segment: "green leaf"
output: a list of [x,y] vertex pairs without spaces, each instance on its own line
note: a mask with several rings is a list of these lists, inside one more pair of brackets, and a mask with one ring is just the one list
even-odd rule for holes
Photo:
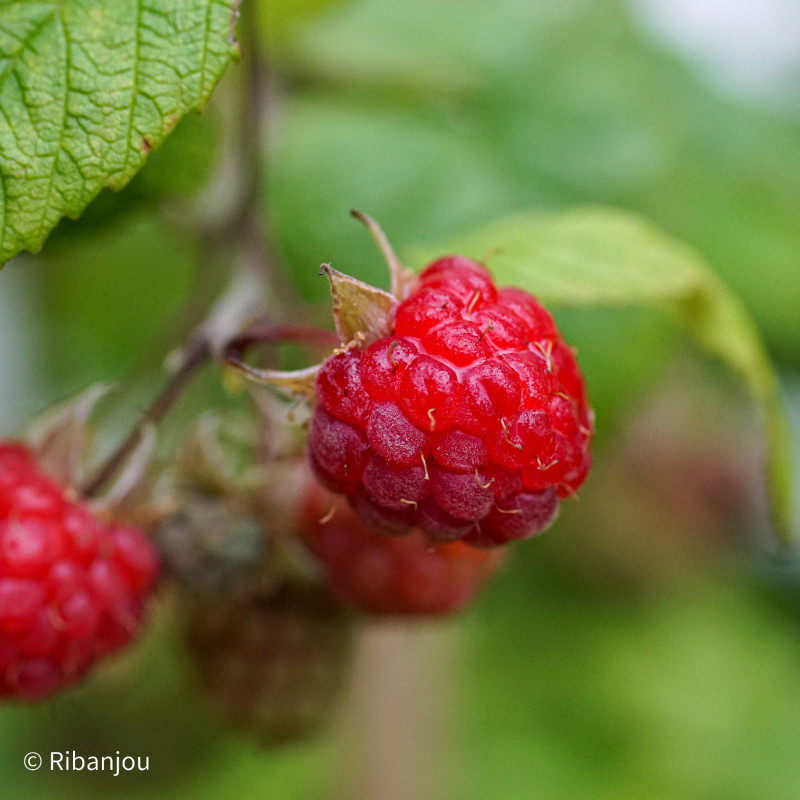
[[556,306],[634,306],[663,309],[678,319],[701,345],[721,359],[738,375],[762,411],[767,442],[767,482],[775,528],[782,541],[788,544],[793,527],[790,428],[780,399],[777,376],[766,353],[757,329],[741,302],[721,282],[696,252],[668,237],[633,213],[597,208],[559,214],[523,213],[490,224],[462,237],[416,253],[414,263],[422,264],[449,251],[479,258],[490,256],[493,273],[500,283],[521,286],[539,297],[546,304]]
[[142,165],[151,149],[158,147],[185,113],[203,106],[228,62],[239,52],[233,34],[238,0],[74,0],[58,3],[0,1],[0,265],[22,249],[37,251],[62,215],[76,217],[105,185],[121,190]]

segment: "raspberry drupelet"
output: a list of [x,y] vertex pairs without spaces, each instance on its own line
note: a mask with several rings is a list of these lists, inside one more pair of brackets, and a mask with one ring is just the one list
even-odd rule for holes
[[390,537],[374,533],[344,504],[335,508],[330,518],[322,517],[328,504],[319,489],[310,497],[298,521],[299,534],[320,562],[325,579],[333,594],[346,605],[359,611],[378,616],[444,615],[459,610],[471,602],[502,562],[504,550],[487,551],[456,541],[432,545],[418,530],[404,537]]
[[557,514],[560,499],[576,493],[591,465],[589,446],[593,433],[593,416],[573,350],[564,343],[549,313],[529,294],[516,288],[497,289],[487,268],[462,256],[448,256],[424,269],[413,292],[395,308],[390,334],[364,348],[353,345],[324,362],[315,381],[318,401],[310,423],[309,458],[315,473],[327,488],[347,495],[350,504],[371,529],[399,536],[419,527],[434,543],[460,539],[486,548],[535,535],[550,525]]
[[105,525],[82,504],[67,500],[61,487],[41,472],[33,455],[20,443],[0,441],[0,696],[23,700],[40,700],[79,681],[98,659],[125,646],[141,628],[145,601],[154,584],[158,566],[157,554],[144,533],[136,528],[119,524]]

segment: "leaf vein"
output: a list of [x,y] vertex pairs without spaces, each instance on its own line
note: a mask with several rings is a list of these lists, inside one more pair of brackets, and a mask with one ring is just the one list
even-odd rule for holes
[[63,149],[70,88],[71,52],[69,34],[62,10],[61,11],[54,17],[60,25],[64,43],[65,66],[64,71],[64,97],[58,124],[57,146],[54,151],[46,192],[44,193],[37,237],[43,237],[48,231],[48,213],[51,209],[50,201],[53,191],[59,154]]

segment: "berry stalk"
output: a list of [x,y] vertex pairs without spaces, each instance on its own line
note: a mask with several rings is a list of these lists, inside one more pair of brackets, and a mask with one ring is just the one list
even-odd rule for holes
[[180,367],[173,374],[147,410],[143,413],[117,448],[86,482],[80,492],[86,498],[96,497],[102,492],[125,464],[143,440],[146,431],[150,426],[157,425],[164,419],[188,386],[193,376],[211,355],[210,343],[206,338],[196,337],[189,341],[183,351]]

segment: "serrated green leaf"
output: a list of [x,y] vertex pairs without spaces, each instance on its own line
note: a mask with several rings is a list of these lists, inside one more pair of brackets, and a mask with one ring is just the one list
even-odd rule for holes
[[228,62],[239,52],[233,34],[238,0],[72,0],[60,3],[0,2],[0,265],[22,249],[36,251],[62,216],[76,217],[105,185],[120,190],[142,165],[151,149],[157,148],[185,113],[203,106]]
[[520,286],[538,296],[546,304],[554,306],[635,306],[661,309],[675,316],[702,346],[720,358],[738,375],[761,409],[767,443],[767,483],[776,532],[784,543],[789,543],[793,527],[790,427],[780,399],[777,376],[762,343],[758,329],[737,297],[729,291],[697,253],[668,237],[636,215],[620,211],[596,208],[557,214],[521,213],[488,225],[462,237],[417,252],[412,263],[422,264],[449,251],[480,258],[490,255],[490,266],[499,283]]

